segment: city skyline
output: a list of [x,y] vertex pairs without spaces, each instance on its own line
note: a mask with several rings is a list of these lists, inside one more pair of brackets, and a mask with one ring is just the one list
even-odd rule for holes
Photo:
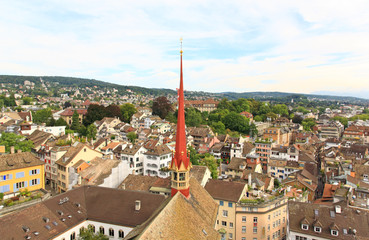
[[367,98],[369,91],[365,86],[369,78],[368,58],[369,48],[366,43],[369,39],[369,34],[366,27],[369,21],[366,15],[365,10],[368,4],[363,1],[353,3],[317,2],[296,3],[292,1],[274,2],[235,1],[231,2],[202,2],[150,1],[130,2],[109,1],[102,5],[100,1],[79,2],[69,1],[44,3],[39,1],[13,1],[1,4],[0,30],[1,74],[65,76],[89,78],[125,85],[133,85],[151,88],[168,88],[175,89],[179,78],[178,63],[180,45],[179,38],[184,37],[184,77],[186,81],[186,90],[214,92],[232,91],[236,92],[273,91],[353,96]]

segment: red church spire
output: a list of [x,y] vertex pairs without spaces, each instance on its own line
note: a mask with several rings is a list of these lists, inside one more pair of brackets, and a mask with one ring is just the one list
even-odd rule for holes
[[189,157],[187,153],[186,140],[185,124],[184,101],[183,79],[182,60],[182,41],[181,39],[180,72],[180,87],[178,91],[178,113],[177,122],[176,143],[175,152],[173,156],[171,164],[172,176],[172,196],[174,196],[176,192],[180,191],[184,195],[187,197],[189,196],[189,172],[191,165]]

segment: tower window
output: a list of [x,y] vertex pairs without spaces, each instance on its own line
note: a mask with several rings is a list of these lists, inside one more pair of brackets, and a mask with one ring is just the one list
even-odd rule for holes
[[180,181],[184,181],[185,179],[185,173],[179,173],[179,179]]

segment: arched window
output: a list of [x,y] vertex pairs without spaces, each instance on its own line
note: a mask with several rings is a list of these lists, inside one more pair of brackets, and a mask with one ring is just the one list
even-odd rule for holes
[[124,231],[123,230],[119,230],[119,233],[118,231],[119,238],[124,238]]
[[86,228],[82,227],[79,229],[79,233],[82,234],[82,233],[85,229]]
[[95,233],[95,226],[91,224],[88,225],[88,230],[93,231],[91,232]]
[[70,240],[75,240],[75,232],[73,232],[70,236]]
[[110,228],[109,231],[109,236],[114,236],[114,229]]
[[100,233],[105,234],[105,232],[104,227],[101,226],[99,230],[100,230]]

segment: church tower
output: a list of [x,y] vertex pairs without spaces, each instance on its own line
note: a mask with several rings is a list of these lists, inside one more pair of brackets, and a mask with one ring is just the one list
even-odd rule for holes
[[181,192],[185,197],[189,198],[189,174],[191,166],[189,155],[187,152],[186,143],[185,121],[184,102],[183,77],[182,64],[182,40],[181,40],[180,63],[180,87],[178,91],[178,113],[177,122],[176,143],[175,152],[173,153],[171,165],[172,176],[171,177],[171,196],[174,196],[177,192]]

